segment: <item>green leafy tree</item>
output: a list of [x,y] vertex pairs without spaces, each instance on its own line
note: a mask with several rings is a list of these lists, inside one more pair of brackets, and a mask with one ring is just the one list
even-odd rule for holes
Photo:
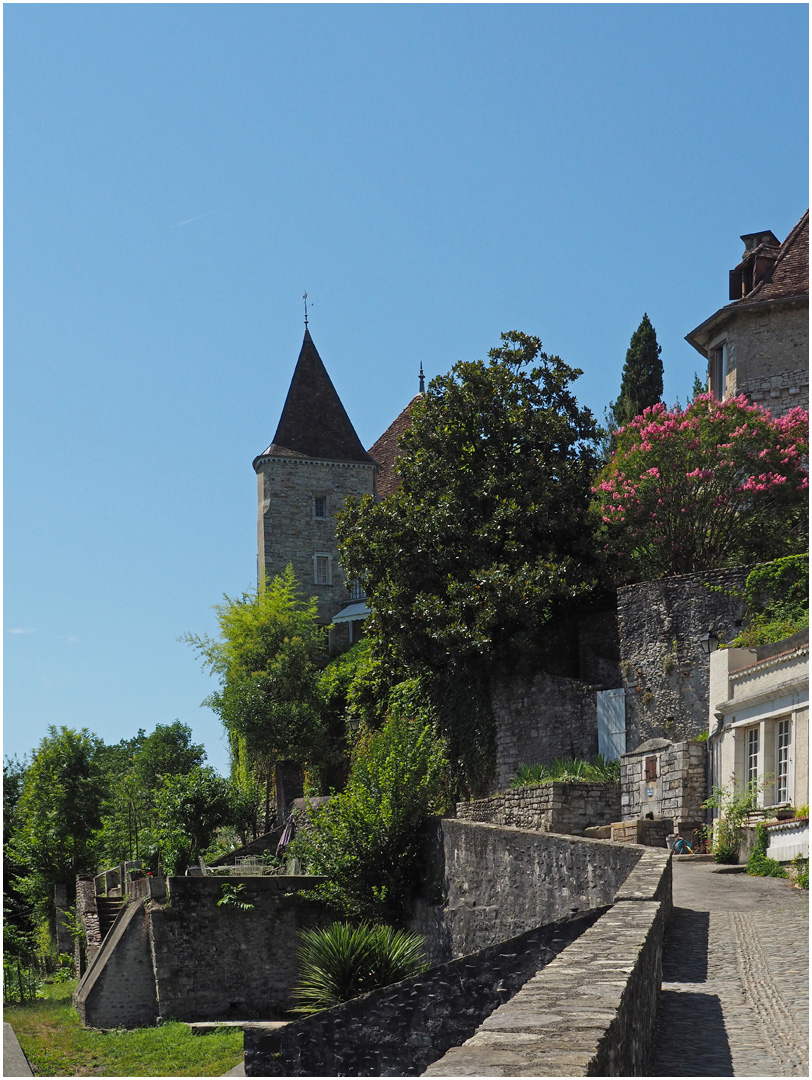
[[[594,587],[595,573],[587,515],[590,485],[596,462],[596,425],[590,412],[580,407],[568,386],[581,373],[542,351],[539,338],[511,331],[484,361],[457,363],[448,375],[436,378],[413,407],[411,428],[400,439],[400,490],[381,501],[348,501],[337,525],[341,559],[348,576],[364,583],[372,612],[367,624],[377,676],[390,676],[389,686],[419,673],[422,689],[442,722],[459,787],[481,788],[493,763],[493,727],[488,706],[490,678],[536,655],[541,629]],[[387,695],[377,693],[377,706]]]
[[110,866],[126,860],[141,859],[151,863],[157,859],[158,844],[156,798],[164,778],[186,774],[204,762],[206,757],[203,745],[193,743],[191,727],[176,720],[170,724],[158,724],[149,736],[141,728],[135,737],[104,748],[103,753],[108,783],[108,792],[99,840],[103,858]]
[[11,857],[21,869],[15,883],[16,890],[26,901],[37,921],[53,919],[53,886],[58,883],[66,883],[70,895],[74,891],[76,874],[96,871],[96,834],[100,824],[106,785],[103,767],[103,743],[86,729],[78,731],[65,727],[49,726],[47,735],[33,752],[31,763],[25,773],[16,810],[14,828],[8,847]]
[[325,736],[319,691],[319,668],[325,652],[325,629],[318,625],[315,599],[303,599],[291,566],[284,573],[235,599],[226,596],[223,603],[215,606],[220,627],[220,639],[188,634],[184,639],[196,649],[210,671],[218,677],[221,687],[204,702],[220,716],[229,737],[234,779],[242,787],[255,777],[265,788],[265,821],[270,821],[270,801],[275,763],[286,758],[316,766],[335,753],[335,748]]
[[640,324],[632,336],[623,367],[620,394],[616,401],[610,404],[608,418],[613,430],[628,424],[645,409],[654,405],[661,400],[663,392],[663,366],[660,356],[662,347],[657,343],[656,332],[645,312]]
[[169,873],[181,874],[198,860],[211,843],[218,828],[228,822],[231,816],[230,790],[228,782],[210,767],[196,767],[185,774],[165,777],[156,799],[162,864]]
[[808,414],[798,407],[777,419],[742,396],[719,402],[704,393],[683,410],[656,404],[618,431],[616,449],[594,486],[594,509],[608,560],[619,580],[650,580],[665,576],[776,558],[807,550],[808,456]]
[[367,733],[358,743],[346,789],[323,807],[313,811],[309,826],[301,830],[293,846],[294,852],[312,872],[326,876],[328,881],[314,892],[342,914],[382,922],[403,920],[421,877],[421,852],[427,815],[444,810],[447,797],[447,764],[444,745],[427,722],[411,719],[395,707],[379,732]]
[[580,372],[541,351],[540,339],[514,332],[502,335],[503,345],[490,351],[490,362],[458,362],[449,375],[434,379],[414,407],[412,428],[400,438],[400,490],[377,504],[369,498],[348,503],[337,525],[342,562],[349,576],[364,583],[373,609],[372,628],[382,640],[393,642],[402,661],[444,670],[451,661],[469,660],[478,665],[511,661],[519,650],[531,648],[538,629],[566,603],[586,592],[593,580],[586,523],[596,430],[592,414],[579,406],[567,386]]
[[695,372],[694,375],[692,388],[691,400],[707,392],[707,387]]

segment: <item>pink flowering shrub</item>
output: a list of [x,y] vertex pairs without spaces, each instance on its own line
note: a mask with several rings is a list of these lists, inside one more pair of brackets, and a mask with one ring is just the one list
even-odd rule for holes
[[683,410],[657,403],[614,434],[617,447],[593,486],[593,510],[605,552],[617,581],[643,580],[746,562],[767,560],[807,550],[808,413],[799,407],[777,420],[742,396],[721,402],[704,393]]

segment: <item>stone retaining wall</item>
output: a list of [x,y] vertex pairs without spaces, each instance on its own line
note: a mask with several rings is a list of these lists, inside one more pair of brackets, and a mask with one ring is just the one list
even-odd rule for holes
[[640,859],[645,848],[602,841],[443,818],[439,855],[446,898],[440,914],[447,959],[458,957],[572,914],[574,908],[581,914],[612,902],[616,891]]
[[122,910],[74,992],[73,1002],[83,1023],[88,1026],[108,1029],[129,1028],[154,1024],[158,1013],[155,982],[150,952],[149,920],[144,899],[130,901]]
[[578,680],[540,672],[531,678],[515,678],[496,687],[491,696],[496,735],[496,766],[493,790],[505,788],[523,765],[549,762],[558,757],[591,758],[598,752],[596,691],[603,686],[592,686]]
[[657,997],[662,979],[662,945],[665,927],[665,914],[662,903],[621,901],[522,988],[510,1001],[496,1009],[470,1040],[452,1050],[422,1073],[426,1076],[644,1076],[653,1040]]
[[[154,907],[150,914],[150,936],[160,1015],[167,1019],[185,1020],[277,1018],[291,1006],[290,992],[298,975],[298,930],[323,925],[333,919],[321,904],[298,895],[298,891],[312,886],[321,879],[310,877],[242,877],[234,878],[185,877],[169,878],[169,906]],[[247,911],[233,905],[216,906],[226,884],[241,886],[239,901],[252,905]]]
[[456,804],[457,819],[503,825],[567,835],[583,835],[586,827],[608,824],[621,818],[620,785],[610,783],[554,782],[513,789],[488,798]]
[[745,611],[743,592],[745,580],[752,567],[735,567],[626,586],[618,589],[618,619],[620,638],[620,665],[626,696],[626,746],[632,748],[651,738],[664,738],[673,741],[693,738],[708,727],[709,672],[708,656],[702,650],[701,639],[711,628],[719,639],[729,641],[740,632]]
[[248,1028],[244,1034],[245,1066],[247,1076],[416,1076],[449,1049],[471,1036],[481,1022],[595,921],[600,912],[560,922],[530,931],[513,939],[431,969],[422,974],[297,1021],[271,1034]]

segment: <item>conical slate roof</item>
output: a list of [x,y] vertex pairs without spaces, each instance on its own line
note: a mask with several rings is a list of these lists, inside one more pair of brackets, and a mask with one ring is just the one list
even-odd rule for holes
[[259,456],[276,455],[371,463],[371,459],[364,449],[332,383],[310,335],[309,330],[305,329],[304,339],[278,426],[271,445]]

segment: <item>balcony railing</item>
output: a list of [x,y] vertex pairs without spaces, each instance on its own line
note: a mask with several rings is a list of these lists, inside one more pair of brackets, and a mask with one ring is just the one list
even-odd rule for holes
[[361,601],[366,599],[367,595],[362,585],[357,581],[348,582],[348,588],[351,601]]

